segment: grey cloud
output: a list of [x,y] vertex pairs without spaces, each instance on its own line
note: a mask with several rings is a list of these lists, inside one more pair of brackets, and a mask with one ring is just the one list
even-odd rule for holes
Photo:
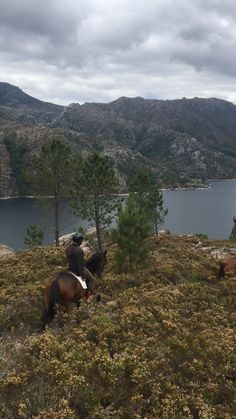
[[14,5],[8,0],[0,0],[1,13],[0,18],[0,78],[27,88],[29,93],[41,98],[66,103],[72,101],[111,100],[121,95],[139,95],[155,97],[187,96],[192,93],[196,95],[206,95],[217,92],[217,84],[224,86],[224,93],[220,90],[218,96],[233,97],[229,85],[234,86],[236,62],[234,51],[236,46],[236,5],[234,1],[202,0],[180,0],[176,3],[171,0],[90,0],[48,0],[42,4],[36,0],[15,0]]

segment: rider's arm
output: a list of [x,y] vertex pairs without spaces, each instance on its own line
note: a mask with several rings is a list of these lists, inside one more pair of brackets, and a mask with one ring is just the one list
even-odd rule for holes
[[85,278],[84,265],[84,255],[82,249],[78,248],[78,251],[76,253],[76,257],[77,271],[78,271],[80,276],[84,279]]

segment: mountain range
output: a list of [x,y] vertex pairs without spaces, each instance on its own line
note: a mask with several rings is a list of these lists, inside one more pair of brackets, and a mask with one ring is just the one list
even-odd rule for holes
[[154,174],[161,186],[187,186],[205,183],[210,179],[232,178],[236,176],[236,106],[232,103],[214,98],[205,99],[201,98],[169,100],[144,99],[140,97],[132,98],[122,97],[110,103],[86,103],[82,105],[75,103],[65,107],[41,101],[28,95],[17,87],[7,83],[0,83],[0,157],[2,184],[2,195],[24,195],[32,192],[24,176],[24,170],[30,162],[32,155],[54,132],[61,136],[75,148],[86,154],[96,144],[102,145],[105,153],[113,159],[116,169],[119,174],[121,190],[125,190],[129,178],[139,166],[146,168]]

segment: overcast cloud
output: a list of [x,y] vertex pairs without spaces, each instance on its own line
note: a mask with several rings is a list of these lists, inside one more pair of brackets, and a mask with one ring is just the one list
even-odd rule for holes
[[72,102],[107,102],[122,96],[167,99],[198,96],[223,98],[236,103],[236,0],[67,0],[0,0],[0,80],[16,85],[29,94],[43,100],[66,105]]

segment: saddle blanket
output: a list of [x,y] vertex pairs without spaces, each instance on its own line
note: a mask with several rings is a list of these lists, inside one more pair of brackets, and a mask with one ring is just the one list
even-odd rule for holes
[[87,285],[85,280],[82,279],[82,277],[75,275],[73,272],[69,271],[69,273],[75,277],[80,283],[83,289],[87,289]]

